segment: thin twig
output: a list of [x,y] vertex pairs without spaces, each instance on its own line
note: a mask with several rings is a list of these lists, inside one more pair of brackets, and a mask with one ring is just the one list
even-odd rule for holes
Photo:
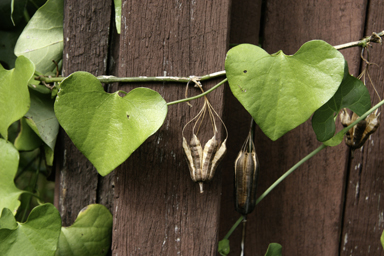
[[[191,77],[196,77],[196,80],[203,81],[219,77],[226,75],[226,70],[216,72],[201,76],[182,77],[172,76],[163,76],[149,77],[145,76],[133,77],[127,77],[105,76],[98,76],[97,79],[102,83],[117,83],[115,82],[124,83],[132,83],[155,82],[167,82],[186,83],[191,80]],[[381,37],[384,36],[384,30],[378,33],[374,33],[370,36],[366,37],[362,40],[351,42],[344,44],[334,46],[335,49],[339,50],[358,46],[363,47],[370,45],[370,43],[382,43]],[[66,77],[55,77],[51,78],[47,77],[39,76],[34,79],[48,83],[59,82],[63,81]]]

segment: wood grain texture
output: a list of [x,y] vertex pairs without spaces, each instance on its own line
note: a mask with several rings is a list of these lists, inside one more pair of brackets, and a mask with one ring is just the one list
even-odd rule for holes
[[[87,71],[95,75],[101,75],[106,74],[110,20],[111,16],[111,1],[88,1],[66,0],[64,8],[64,39],[63,68],[62,72],[65,77],[75,71]],[[89,204],[100,201],[108,205],[106,198],[114,198],[109,195],[101,196],[105,199],[100,199],[100,189],[98,185],[99,180],[97,172],[93,166],[79,151],[62,129],[59,136],[58,153],[56,156],[58,160],[56,175],[59,181],[59,193],[56,197],[55,203],[58,207],[62,217],[63,225],[67,226],[72,224],[76,218],[78,213],[81,209]]]
[[[253,255],[264,255],[269,243],[277,242],[283,245],[283,255],[338,255],[339,241],[341,230],[345,174],[347,161],[346,146],[342,145],[334,148],[327,148],[305,163],[284,181],[259,204],[248,222],[255,221],[257,226],[253,234],[247,235],[246,254]],[[271,0],[266,2],[263,32],[263,47],[268,53],[273,53],[281,49],[287,54],[294,54],[304,42],[314,39],[322,39],[334,45],[356,40],[362,38],[365,18],[365,1],[279,1]],[[261,168],[259,179],[259,193],[261,193],[286,171],[301,159],[320,145],[308,121],[274,142],[265,137],[259,129],[257,133],[256,146]],[[351,49],[342,52],[348,60],[351,72],[356,75],[359,69],[359,49]]]
[[[383,170],[384,162],[383,153],[381,149],[384,147],[384,131],[382,126],[373,134],[360,150],[356,150],[350,165],[348,178],[343,233],[341,239],[340,255],[384,255],[383,249],[379,239],[384,229],[384,203],[382,198],[384,194],[384,174]],[[373,82],[376,87],[382,100],[384,96],[384,91],[383,87],[384,81],[383,69],[384,65],[384,47],[378,44],[373,44],[373,48],[369,48],[370,62],[378,64],[369,66],[369,72]],[[384,30],[384,18],[382,14],[384,11],[384,6],[382,1],[374,0],[370,0],[366,28],[367,35]],[[371,98],[374,104],[379,101],[367,77],[367,88],[370,90]]]
[[[113,255],[216,255],[221,185],[220,171],[217,172],[212,182],[205,185],[203,194],[199,193],[198,185],[191,181],[182,149],[182,128],[202,107],[203,99],[191,101],[192,109],[186,103],[169,106],[168,115],[162,128],[152,136],[120,167],[116,171],[113,241],[112,249]],[[185,76],[206,74],[224,69],[224,61],[228,43],[228,25],[229,1],[146,1],[123,1],[122,10],[122,30],[120,43],[119,76]],[[168,101],[184,98],[185,84],[154,84],[139,85],[149,87],[157,91]],[[211,103],[221,116],[223,110],[223,88],[220,88],[208,96]],[[198,136],[205,141],[214,134],[209,127],[202,127]],[[220,80],[204,82],[203,86],[206,90]],[[118,88],[128,91],[138,85],[132,84]],[[190,86],[189,95],[197,95],[199,91]]]

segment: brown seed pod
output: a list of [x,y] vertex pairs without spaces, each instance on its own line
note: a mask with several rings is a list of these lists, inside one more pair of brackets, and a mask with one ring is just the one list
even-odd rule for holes
[[[211,105],[206,97],[204,97],[204,104],[200,112],[185,125],[182,131],[184,153],[185,153],[191,177],[194,182],[198,182],[200,187],[200,192],[203,193],[203,182],[207,182],[211,180],[219,163],[223,157],[226,151],[226,146],[225,144],[228,136],[226,128],[223,122]],[[198,127],[197,134],[204,119],[204,117],[207,111],[208,111],[213,130],[213,137],[209,140],[208,140],[203,149],[199,139],[195,133],[195,128]],[[222,144],[218,139],[218,132],[215,120],[215,116],[223,123],[226,133],[226,137]],[[192,136],[189,145],[184,135],[184,130],[188,124],[193,122],[195,122],[192,131]]]
[[259,170],[259,164],[256,153],[254,144],[251,137],[251,130],[239,153],[235,162],[235,210],[244,215],[251,213],[254,209],[256,204],[256,193],[257,181]]
[[[352,153],[356,149],[362,147],[371,134],[372,134],[377,130],[380,124],[379,118],[380,112],[379,114],[377,109],[376,111],[367,116],[365,120],[361,120],[359,123],[354,126],[346,133],[346,137],[345,141],[348,146],[352,149]],[[340,119],[343,126],[346,127],[348,126],[359,118],[358,114],[353,113],[352,119],[346,110],[347,109],[343,109],[340,115]]]

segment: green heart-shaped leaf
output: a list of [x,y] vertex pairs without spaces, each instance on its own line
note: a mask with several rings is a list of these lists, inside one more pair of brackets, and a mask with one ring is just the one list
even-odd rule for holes
[[59,122],[78,149],[91,161],[101,175],[105,176],[129,157],[146,139],[157,131],[163,123],[167,113],[167,105],[163,98],[155,91],[147,88],[137,88],[131,91],[124,97],[119,97],[118,92],[111,94],[104,92],[102,85],[94,76],[86,72],[76,72],[71,75],[62,82],[55,104],[54,109]]
[[344,69],[344,59],[341,53],[324,41],[316,40],[305,43],[293,56],[286,55],[281,51],[271,55],[259,47],[248,44],[242,44],[231,49],[227,54],[225,65],[226,73],[231,90],[234,95],[251,115],[263,131],[270,139],[275,140],[307,120],[312,114],[316,110],[328,101],[335,93],[343,79]]
[[8,127],[14,122],[20,119],[28,110],[30,106],[30,98],[28,88],[28,82],[35,72],[34,65],[30,60],[23,56],[21,56],[16,59],[15,68],[11,70],[6,70],[0,64],[0,133],[7,141],[8,135]]
[[93,255],[106,255],[108,252],[111,244],[112,230],[112,223],[113,219],[112,215],[105,206],[97,204],[92,204],[81,210],[73,225],[69,227],[62,227],[62,229],[59,240],[58,249],[55,255],[58,256],[74,256],[78,255],[80,256]]
[[54,60],[57,62],[62,59],[63,45],[63,11],[64,5],[63,0],[48,0],[43,6],[38,9],[21,34],[16,44],[14,52],[16,56],[23,55],[29,58],[36,66],[36,70],[44,74],[55,69],[55,64],[51,61]]
[[339,88],[333,97],[325,104],[316,111],[315,112],[312,119],[312,127],[316,134],[318,140],[322,142],[329,140],[334,134],[336,129],[334,117],[342,108],[348,108],[360,116],[370,109],[371,105],[370,95],[368,90],[362,82],[349,74],[347,62],[345,65],[345,69],[344,78]]
[[9,223],[6,225],[0,225],[0,255],[17,255],[40,256],[49,256],[53,255],[57,249],[57,247],[61,226],[61,218],[57,209],[51,204],[44,204],[34,208],[31,212],[26,222],[15,225],[15,219],[9,215],[11,215],[10,210],[6,209],[2,210],[2,215],[0,219],[0,224]]
[[4,208],[8,208],[15,214],[20,204],[19,197],[23,192],[23,191],[17,188],[14,183],[14,179],[18,169],[19,159],[19,154],[12,144],[0,138],[0,154],[1,158],[0,163],[0,211]]

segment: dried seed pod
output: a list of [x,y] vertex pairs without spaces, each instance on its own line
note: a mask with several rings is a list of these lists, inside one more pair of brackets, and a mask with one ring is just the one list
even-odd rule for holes
[[246,215],[253,211],[255,207],[256,203],[256,193],[257,181],[259,170],[259,164],[255,150],[255,147],[251,137],[251,132],[250,132],[244,144],[235,161],[235,210],[242,214]]
[[[378,117],[380,113],[378,115],[378,109],[376,111],[367,116],[365,120],[361,120],[359,123],[354,126],[346,133],[346,137],[345,141],[348,146],[352,149],[352,153],[356,149],[361,147],[369,137],[373,133],[377,130],[380,124]],[[358,114],[353,113],[352,118],[349,115],[345,109],[343,109],[340,115],[340,119],[343,126],[346,127],[348,126],[359,118]]]
[[209,175],[212,164],[213,159],[217,151],[218,147],[218,142],[216,138],[216,132],[215,135],[209,140],[207,142],[204,147],[202,162],[202,181],[210,180],[209,179]]
[[[219,163],[225,154],[226,150],[226,146],[225,144],[228,136],[226,128],[223,122],[211,105],[206,97],[204,97],[204,105],[198,114],[184,126],[182,131],[184,152],[187,160],[191,178],[194,182],[198,182],[200,187],[200,192],[203,193],[203,182],[207,182],[211,180]],[[213,137],[209,140],[208,140],[203,149],[199,139],[195,133],[196,126],[200,127],[204,119],[205,114],[208,110],[213,130]],[[215,120],[215,115],[223,123],[226,133],[226,137],[222,144],[218,139],[218,133]],[[192,131],[192,138],[188,146],[188,143],[184,136],[184,128],[193,121],[195,121]]]

